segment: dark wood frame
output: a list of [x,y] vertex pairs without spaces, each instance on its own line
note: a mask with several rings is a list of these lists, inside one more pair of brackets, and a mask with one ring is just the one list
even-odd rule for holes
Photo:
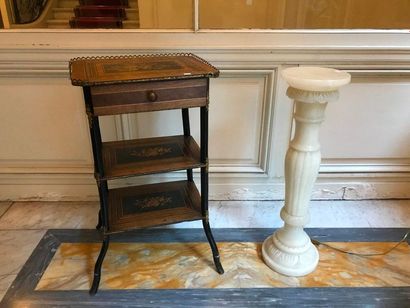
[[[177,54],[172,55],[101,58],[94,59],[82,58],[70,61],[70,73],[73,85],[82,85],[90,131],[94,161],[95,177],[97,182],[100,200],[97,229],[101,231],[103,237],[101,250],[95,265],[93,282],[89,292],[94,296],[98,290],[101,274],[101,268],[112,236],[117,233],[134,229],[201,219],[204,230],[212,251],[216,271],[220,274],[224,273],[218,249],[209,224],[208,204],[209,168],[208,150],[209,92],[209,78],[218,76],[219,71],[205,61],[191,54]],[[162,110],[181,109],[182,114],[183,136],[161,137],[162,143],[175,142],[179,152],[183,148],[181,156],[173,159],[164,159],[159,165],[157,160],[152,160],[150,166],[145,163],[135,164],[128,164],[128,169],[113,173],[115,157],[111,148],[122,149],[131,144],[138,145],[139,141],[130,141],[102,143],[98,116]],[[124,216],[124,196],[129,196],[130,188],[110,190],[107,181],[117,177],[134,176],[173,171],[175,170],[186,170],[187,180],[176,185],[159,183],[140,187],[151,194],[149,198],[141,197],[143,206],[150,205],[153,200],[185,200],[177,207],[165,209],[163,205],[150,213],[139,214]],[[190,134],[189,108],[200,107],[200,148]],[[166,196],[157,196],[161,190],[160,185],[186,193],[183,198],[173,198],[170,194]],[[199,197],[193,178],[193,168],[200,168],[201,192]],[[115,75],[109,75],[101,66],[115,67]],[[159,142],[158,138],[144,139],[147,144]],[[168,68],[173,67],[173,63],[177,63],[178,70],[174,72]],[[165,72],[157,69],[157,65],[166,68]],[[131,68],[142,67],[142,72]]]
[[[101,250],[95,265],[93,283],[90,290],[90,294],[94,295],[97,293],[101,275],[102,264],[108,248],[112,231],[109,224],[110,219],[109,198],[108,196],[109,192],[107,180],[105,176],[103,154],[103,146],[98,118],[94,113],[90,86],[84,86],[83,89],[90,129],[94,159],[95,175],[98,187],[100,202],[99,221],[96,228],[103,231],[103,240]],[[208,155],[208,103],[204,106],[200,107],[200,128],[201,132],[200,143],[201,188],[201,217],[197,217],[193,215],[187,216],[185,213],[178,218],[171,219],[168,223],[172,223],[196,219],[202,219],[203,228],[212,250],[214,262],[218,273],[223,274],[224,272],[220,259],[219,252],[211,231],[209,223],[208,204],[208,191],[209,181],[208,168],[209,164]],[[190,133],[189,112],[188,108],[182,108],[182,115],[184,136],[189,137]],[[193,183],[193,174],[192,169],[187,169],[187,180]],[[207,93],[209,93],[209,80],[207,80]],[[115,228],[114,232],[120,231]]]

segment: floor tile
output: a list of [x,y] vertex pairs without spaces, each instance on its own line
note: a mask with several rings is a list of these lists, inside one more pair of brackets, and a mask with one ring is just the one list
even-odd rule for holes
[[4,202],[0,202],[0,217],[5,213],[12,203],[13,202],[5,201]]
[[387,227],[403,228],[410,227],[410,200],[366,200],[364,201],[315,201],[311,202],[310,207],[311,220],[307,227],[317,227],[324,228],[343,227],[345,228],[350,227],[363,228],[367,227],[380,228],[389,228]]
[[97,202],[15,202],[3,216],[0,220],[0,230],[13,229],[30,229],[73,228],[95,228],[97,220],[99,205]]
[[14,280],[17,276],[18,275],[0,275],[0,301],[1,301],[5,294],[7,290],[10,286]]
[[0,231],[0,276],[7,275],[12,275],[17,274],[21,267],[25,262],[32,252],[46,231],[44,230],[11,230],[9,231]]
[[[319,247],[321,259],[314,273],[301,277],[288,277],[277,273],[266,266],[261,257],[261,243],[243,242],[221,242],[219,246],[225,271],[224,275],[219,275],[214,269],[208,243],[112,243],[103,266],[101,289],[160,289],[205,288],[308,287],[377,287],[406,286],[410,285],[410,265],[407,261],[410,248],[406,242],[387,255],[375,258],[367,258],[342,254],[323,246]],[[101,246],[95,243],[62,243],[52,261],[37,286],[36,290],[85,290],[90,287],[94,262]],[[331,243],[339,248],[367,253],[377,251],[385,251],[394,246],[394,243],[379,243]]]
[[[279,216],[279,212],[283,205],[283,201],[209,201],[209,212],[210,224],[212,228],[272,228],[284,225]],[[171,228],[202,228],[202,221],[194,221],[192,222],[186,222],[167,226]]]
[[[356,227],[363,228],[368,227],[381,228],[392,227],[401,228],[410,227],[410,200],[366,200],[364,201],[311,201],[309,205],[310,219],[307,227],[323,228],[328,227]],[[97,214],[99,206],[97,202],[15,202],[0,219],[0,229],[28,229],[71,228],[94,228],[97,221]],[[277,228],[282,226],[283,222],[280,218],[280,211],[284,204],[284,201],[210,201],[210,223],[212,228]],[[195,221],[168,226],[172,228],[202,228],[201,221]]]
[[389,227],[410,227],[410,200],[402,200],[390,201],[377,200],[373,201],[367,201],[359,205],[364,206],[368,203],[372,210],[365,213],[370,227],[384,228]]
[[[346,300],[346,293],[351,303],[361,306],[405,307],[409,297],[410,265],[407,261],[410,250],[408,243],[402,243],[391,253],[371,258],[342,254],[323,245],[319,245],[320,257],[319,265],[314,273],[301,277],[291,277],[283,276],[271,270],[263,263],[261,255],[261,240],[266,234],[266,229],[219,229],[224,238],[219,244],[225,275],[218,275],[215,271],[209,246],[199,229],[188,232],[181,230],[170,230],[161,236],[157,229],[141,232],[142,239],[136,239],[135,234],[123,235],[122,241],[111,243],[104,262],[100,290],[115,290],[115,292],[99,292],[96,297],[90,298],[87,292],[75,290],[87,290],[91,282],[94,263],[100,248],[98,231],[92,230],[60,230],[50,231],[50,236],[44,238],[41,247],[36,250],[37,257],[48,264],[43,275],[35,275],[44,270],[44,263],[34,263],[24,268],[24,277],[30,277],[25,285],[9,292],[7,307],[25,307],[34,296],[40,307],[68,306],[79,306],[92,300],[94,305],[115,307],[138,301],[140,307],[159,307],[177,302],[173,307],[195,306],[194,301],[187,303],[187,299],[195,297],[195,303],[206,304],[213,307],[236,298],[231,306],[242,307],[240,303],[249,303],[249,298],[257,298],[256,302],[245,307],[269,306],[286,302],[298,307],[306,303],[306,299],[314,299],[310,306],[315,307]],[[316,229],[312,234],[340,249],[364,253],[380,253],[394,246],[402,229],[365,229],[362,233],[355,229]],[[14,277],[6,273],[3,284],[7,285]],[[316,299],[326,299],[325,303],[319,304]],[[303,302],[291,302],[295,299],[303,298]],[[6,243],[12,242],[14,238],[8,237]],[[136,293],[125,289],[139,289]],[[56,250],[56,254],[50,254],[50,250]],[[211,303],[208,299],[218,299]],[[182,241],[173,241],[177,237]],[[11,233],[16,231],[2,231]]]
[[[307,226],[313,228],[334,228],[341,227],[345,228],[349,227],[364,228],[369,227],[380,228],[393,227],[400,228],[410,227],[410,200],[376,200],[354,201],[313,201],[309,202],[310,221]],[[284,201],[211,201],[209,214],[211,227],[216,228],[277,228],[283,226],[283,222],[280,217],[280,211],[284,204]],[[201,227],[201,222],[196,221],[172,225],[169,227],[186,228],[192,228]]]

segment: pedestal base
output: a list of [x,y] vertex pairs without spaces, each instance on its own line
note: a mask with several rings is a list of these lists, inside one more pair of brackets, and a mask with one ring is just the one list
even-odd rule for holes
[[279,273],[288,276],[304,276],[314,271],[319,261],[319,254],[315,246],[310,241],[309,243],[304,251],[295,253],[286,252],[277,247],[274,238],[276,237],[276,233],[265,240],[262,247],[262,254],[264,261],[270,268]]

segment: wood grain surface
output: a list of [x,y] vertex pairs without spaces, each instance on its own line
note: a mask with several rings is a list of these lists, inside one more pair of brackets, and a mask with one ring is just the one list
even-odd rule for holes
[[102,154],[103,158],[105,179],[110,179],[127,176],[141,175],[180,170],[196,168],[201,167],[199,147],[195,141],[191,136],[182,136],[161,137],[132,140],[116,141],[103,143],[103,147]]
[[73,85],[84,86],[92,86],[102,84],[110,84],[126,82],[153,80],[174,79],[202,77],[216,77],[220,74],[218,70],[204,60],[192,54],[167,54],[165,55],[117,56],[109,57],[83,58],[78,58],[70,60],[70,75]]
[[125,84],[105,85],[91,87],[91,97],[94,115],[98,116],[128,113],[153,111],[206,106],[207,102],[207,78],[199,79],[163,81],[129,83]]
[[109,200],[108,204],[109,210],[109,233],[115,232],[124,231],[136,228],[142,228],[193,220],[202,219],[199,193],[194,183],[187,181],[178,181],[174,182],[170,182],[128,187],[113,189],[109,191]]

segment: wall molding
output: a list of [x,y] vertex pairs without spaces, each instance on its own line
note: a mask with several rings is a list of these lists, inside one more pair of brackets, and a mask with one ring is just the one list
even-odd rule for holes
[[[259,70],[274,69],[283,64],[290,65],[324,65],[348,70],[359,77],[378,76],[374,74],[379,72],[379,76],[393,75],[398,76],[409,74],[410,64],[408,60],[410,55],[410,41],[407,49],[400,48],[380,49],[355,49],[336,47],[328,48],[324,47],[286,48],[265,49],[261,48],[252,49],[244,48],[239,50],[235,48],[217,49],[176,48],[168,49],[158,48],[140,49],[118,49],[108,48],[103,50],[92,48],[75,49],[69,48],[37,48],[33,47],[9,48],[3,49],[0,42],[0,77],[14,78],[18,77],[41,78],[50,77],[69,78],[68,61],[74,57],[83,56],[156,53],[177,52],[194,52],[214,64],[227,70],[240,67],[244,70],[248,69]],[[4,34],[0,32],[0,38]]]
[[325,173],[361,173],[365,172],[370,173],[410,173],[410,159],[402,158],[404,159],[392,158],[383,158],[381,159],[323,159],[320,168],[320,172]]
[[[228,161],[225,166],[211,166],[210,194],[212,200],[282,200],[284,195],[283,163],[291,133],[292,102],[285,96],[287,85],[279,76],[282,68],[297,65],[323,65],[336,67],[352,72],[355,78],[410,77],[410,37],[407,31],[233,31],[199,31],[195,33],[189,31],[85,30],[43,30],[0,30],[0,78],[56,78],[69,79],[68,64],[69,59],[80,56],[123,54],[140,54],[157,52],[194,52],[229,74],[260,74],[265,76],[265,89],[262,140],[260,144],[260,158],[257,165],[235,167],[231,168]],[[410,162],[408,158],[386,158],[363,160],[323,159],[321,172],[312,198],[326,199],[410,198]],[[2,200],[97,200],[96,184],[92,177],[92,164],[65,160],[65,165],[59,166],[51,161],[40,162],[33,160],[40,165],[33,167],[22,162],[15,166],[8,162],[2,165],[0,176],[0,195]],[[115,134],[118,139],[135,137],[137,132],[131,116],[115,116]]]
[[269,141],[269,137],[272,133],[271,128],[272,115],[271,111],[275,102],[273,99],[275,79],[277,74],[277,67],[270,70],[261,70],[250,69],[246,70],[239,65],[225,70],[225,66],[220,66],[220,78],[259,78],[263,79],[263,85],[260,110],[260,116],[257,123],[259,127],[257,139],[258,137],[257,155],[253,160],[248,162],[244,161],[238,162],[234,160],[224,159],[214,160],[213,166],[211,161],[210,172],[228,172],[263,173],[267,173],[268,159],[270,155]]
[[[323,157],[319,172],[328,173],[410,173],[410,157],[385,157],[353,158],[329,158]],[[351,84],[355,84],[361,82],[366,84],[371,83],[378,84],[379,82],[392,84],[400,84],[404,83],[408,84],[410,81],[410,70],[404,69],[397,70],[389,69],[358,69],[350,67],[346,68],[342,66],[332,66],[344,70],[351,74],[352,78]],[[388,122],[378,124],[382,127],[384,125],[389,126]],[[404,132],[403,137],[405,138],[406,134]],[[401,112],[401,110],[397,110],[397,112]]]
[[[0,201],[99,201],[95,181],[91,173],[77,174],[67,174],[0,174]],[[410,199],[410,174],[376,174],[346,174],[338,175],[320,174],[312,194],[312,200],[349,200],[372,199]],[[239,177],[232,177],[226,174],[222,176],[211,174],[210,179],[210,200],[284,200],[284,179],[261,178],[247,177],[243,175]],[[118,186],[142,184],[142,179],[131,178],[113,184],[113,187]],[[166,177],[153,176],[147,181],[166,181],[182,179],[181,175],[173,175]],[[198,184],[198,177],[194,177]],[[145,184],[148,179],[144,179]]]

